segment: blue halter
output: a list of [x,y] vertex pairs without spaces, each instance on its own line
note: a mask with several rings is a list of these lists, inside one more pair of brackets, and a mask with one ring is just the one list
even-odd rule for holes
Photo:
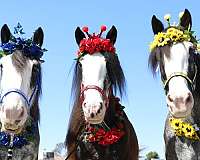
[[39,79],[40,78],[37,78],[36,83],[36,84],[32,93],[30,97],[30,98],[23,92],[21,90],[14,88],[9,90],[2,95],[0,95],[0,104],[4,103],[3,102],[3,99],[8,95],[11,93],[16,93],[20,95],[24,99],[26,103],[29,108],[31,107],[31,103],[33,99],[33,98],[37,91],[40,87],[38,86],[40,86]]

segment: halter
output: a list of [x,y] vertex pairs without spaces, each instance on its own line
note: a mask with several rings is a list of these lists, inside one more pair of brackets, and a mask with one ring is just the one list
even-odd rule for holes
[[[15,93],[20,95],[25,101],[28,107],[31,108],[31,104],[34,96],[39,89],[40,89],[40,86],[39,75],[36,80],[36,84],[30,97],[27,96],[24,92],[19,89],[14,88],[9,90],[3,94],[0,94],[0,104],[4,103],[3,102],[3,99],[8,95],[12,93]],[[8,147],[8,151],[7,160],[12,160],[13,154],[13,148],[18,147],[22,147],[22,146],[27,144],[27,140],[19,135],[19,138],[18,135],[10,134],[8,135],[6,137],[8,137],[10,135],[10,140],[4,141],[3,145],[6,147]],[[3,134],[4,134],[4,137],[3,135],[4,139],[6,134],[4,133],[0,133]],[[35,124],[36,123],[32,123],[33,127]],[[33,128],[35,128],[34,126]]]
[[180,72],[175,72],[170,75],[166,80],[163,80],[163,86],[166,92],[166,89],[171,79],[175,77],[182,77],[187,80],[190,84],[193,91],[195,90],[195,84],[196,86],[195,82],[198,70],[196,64],[195,65],[195,73],[193,79],[190,79],[186,73]]
[[[106,86],[105,90],[96,85],[90,85],[84,86],[83,82],[81,86],[81,92],[80,94],[81,106],[85,98],[84,93],[86,91],[92,89],[98,91],[102,97],[105,102],[106,109],[108,107],[109,103],[110,89],[110,85],[112,84],[108,83],[104,83],[106,84]],[[108,82],[107,77],[105,81],[106,82]]]
[[15,93],[20,95],[25,101],[28,107],[31,108],[31,103],[33,99],[34,96],[39,89],[40,87],[39,88],[40,84],[39,81],[39,77],[37,77],[36,84],[30,97],[27,96],[24,92],[19,89],[14,88],[9,90],[3,94],[0,94],[0,104],[4,103],[3,102],[3,99],[8,95],[12,93]]

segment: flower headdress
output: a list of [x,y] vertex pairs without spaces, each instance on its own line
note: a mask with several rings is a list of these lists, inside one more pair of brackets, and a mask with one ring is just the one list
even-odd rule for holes
[[[187,13],[190,17],[191,18],[189,11],[186,8],[185,12],[181,12],[179,15],[179,23],[176,25],[171,25],[170,22],[171,17],[170,14],[166,14],[164,17],[168,24],[168,28],[167,28],[164,33],[162,30],[155,34],[153,42],[150,43],[150,52],[151,52],[157,47],[161,47],[166,45],[175,44],[179,42],[188,41],[193,43],[197,50],[200,50],[200,46],[198,43],[198,41],[194,35],[194,31],[191,31],[191,22],[188,23],[188,28],[183,27],[181,23],[182,20],[183,22],[182,18],[184,15],[186,11]],[[161,22],[154,17],[152,18],[152,22],[157,20],[161,28],[163,27]],[[151,25],[154,27],[153,24]],[[154,28],[152,29],[154,30]]]
[[104,26],[101,26],[101,30],[99,34],[96,35],[95,33],[91,34],[88,33],[88,27],[84,27],[83,26],[82,31],[86,33],[88,37],[81,40],[79,45],[79,49],[77,55],[78,59],[86,54],[90,54],[91,55],[98,52],[102,52],[100,53],[106,52],[115,54],[115,48],[111,42],[110,39],[102,38],[101,36],[104,31],[106,31],[106,26],[102,25]]
[[[14,26],[14,35],[11,34],[10,37],[9,41],[5,43],[2,42],[0,46],[0,47],[4,50],[0,51],[0,57],[11,54],[16,50],[22,50],[23,54],[28,57],[30,57],[36,59],[40,59],[43,55],[43,53],[47,51],[46,49],[42,49],[39,45],[33,42],[33,38],[29,39],[22,38],[22,35],[26,33],[24,32],[22,27],[19,22],[15,28]],[[14,36],[15,35],[17,36]]]

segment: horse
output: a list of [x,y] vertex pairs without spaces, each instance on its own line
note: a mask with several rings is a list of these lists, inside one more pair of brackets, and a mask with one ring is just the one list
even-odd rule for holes
[[[159,69],[164,89],[166,94],[166,98],[167,106],[169,111],[168,115],[166,119],[164,132],[165,148],[165,155],[167,160],[200,160],[200,142],[198,137],[196,141],[194,138],[194,135],[199,136],[198,127],[200,127],[200,81],[200,56],[197,49],[197,42],[196,38],[191,30],[192,26],[192,18],[190,13],[186,8],[185,11],[180,14],[180,20],[179,25],[173,26],[169,25],[166,29],[162,23],[154,14],[151,21],[152,25],[152,29],[155,35],[154,43],[151,44],[151,52],[149,58],[149,64],[151,68],[154,75],[155,75],[158,69]],[[182,128],[179,128],[179,133],[173,128],[172,124],[172,119],[176,119],[178,123],[174,123],[178,129],[180,124]],[[189,124],[194,127],[193,132],[191,137],[186,132],[190,133],[192,129],[188,125]],[[170,18],[169,15],[166,19],[170,25]],[[184,133],[184,129],[188,130]],[[185,128],[186,123],[188,127]]]
[[[102,32],[106,31],[106,26],[102,26],[100,34],[93,33],[92,35],[88,33],[88,27],[83,27],[82,31],[78,26],[75,32],[76,41],[79,46],[78,57],[76,60],[72,85],[72,94],[74,98],[74,103],[69,122],[65,143],[68,151],[68,155],[66,159],[71,160],[137,160],[139,150],[137,137],[134,128],[123,110],[124,107],[120,104],[120,99],[115,96],[118,92],[122,97],[125,93],[125,77],[117,55],[114,46],[117,36],[117,30],[115,26],[110,29],[105,38],[101,37]],[[88,35],[87,39],[84,32]]]
[[1,29],[1,46],[4,51],[1,51],[0,66],[0,121],[1,125],[0,126],[1,130],[0,135],[0,160],[23,160],[37,160],[38,158],[40,136],[39,135],[39,122],[40,118],[39,105],[39,100],[41,93],[42,78],[41,67],[42,59],[39,59],[42,57],[43,51],[41,48],[43,41],[44,34],[42,28],[40,27],[35,31],[33,37],[30,39],[26,39],[19,37],[21,32],[23,35],[23,29],[19,23],[17,27],[15,27],[15,31],[18,36],[17,38],[12,35],[9,28],[5,23]]

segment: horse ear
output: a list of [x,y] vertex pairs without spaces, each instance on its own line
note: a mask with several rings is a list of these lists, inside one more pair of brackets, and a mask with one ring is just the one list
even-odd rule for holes
[[11,33],[7,25],[8,24],[4,24],[2,28],[1,29],[1,39],[2,43],[6,43],[9,42],[11,35]]
[[154,14],[151,21],[152,27],[152,29],[155,35],[156,34],[159,32],[162,32],[164,29],[164,27],[162,23],[159,19],[158,20]]
[[190,12],[189,13],[188,9],[185,9],[184,13],[180,20],[180,26],[181,26],[185,29],[187,30],[188,28],[191,29],[192,27],[192,18]]
[[44,35],[43,31],[41,27],[39,27],[34,33],[33,38],[33,42],[41,47],[43,43]]
[[106,39],[110,39],[110,40],[112,43],[114,45],[116,41],[117,35],[117,30],[115,26],[113,25],[111,29],[109,31],[106,36]]
[[77,27],[75,31],[75,38],[78,45],[79,45],[82,39],[86,38],[85,35],[80,28],[81,27]]

